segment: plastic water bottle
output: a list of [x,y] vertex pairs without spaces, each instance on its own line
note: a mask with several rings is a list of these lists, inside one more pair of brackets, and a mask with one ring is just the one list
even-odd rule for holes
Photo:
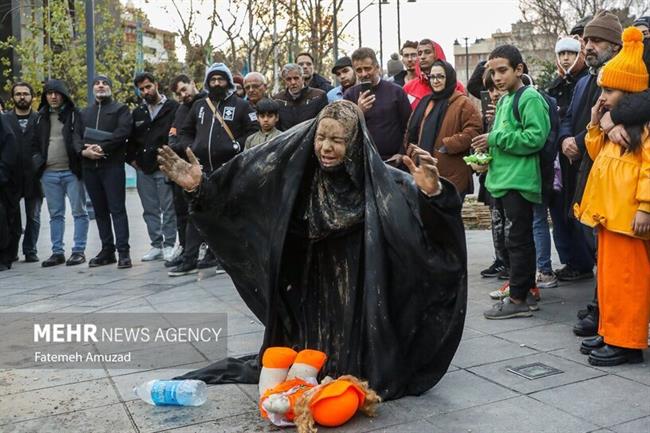
[[205,403],[207,399],[207,386],[203,381],[197,380],[152,380],[133,388],[135,395],[144,401],[152,405],[160,406],[165,405],[188,406],[199,406]]

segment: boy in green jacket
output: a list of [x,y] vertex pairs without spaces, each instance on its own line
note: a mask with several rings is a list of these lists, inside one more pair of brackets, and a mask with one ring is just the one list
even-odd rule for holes
[[[526,89],[521,95],[518,105],[521,121],[516,120],[512,106],[515,93],[522,87],[523,59],[518,49],[511,45],[502,45],[493,50],[489,57],[488,67],[498,89],[507,92],[498,102],[493,129],[487,134],[480,135],[473,140],[472,146],[476,153],[488,152],[492,159],[489,164],[485,186],[496,201],[496,207],[502,209],[506,218],[505,245],[507,253],[507,266],[510,270],[509,295],[483,314],[487,319],[505,319],[517,317],[529,317],[538,307],[531,290],[536,291],[535,283],[536,261],[533,233],[533,203],[541,203],[541,177],[539,153],[543,148],[551,128],[548,105],[542,96],[533,88]],[[504,286],[502,292],[508,293],[508,287]]]

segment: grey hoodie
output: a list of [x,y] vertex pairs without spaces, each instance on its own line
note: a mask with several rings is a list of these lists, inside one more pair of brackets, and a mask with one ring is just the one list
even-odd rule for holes
[[231,95],[236,92],[236,88],[234,82],[232,74],[228,67],[223,63],[214,63],[207,68],[205,76],[204,85],[204,89],[207,91],[209,88],[209,79],[212,73],[216,71],[220,71],[226,74],[228,81],[228,86],[225,100],[227,98]]

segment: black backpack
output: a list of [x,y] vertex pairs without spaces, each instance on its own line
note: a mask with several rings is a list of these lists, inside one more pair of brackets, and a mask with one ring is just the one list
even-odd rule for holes
[[[542,96],[549,106],[549,118],[551,127],[544,146],[539,153],[542,187],[542,199],[547,205],[553,192],[553,183],[555,174],[554,163],[559,151],[558,140],[559,136],[560,122],[559,113],[556,99],[544,92],[533,88],[533,90],[538,92]],[[515,93],[513,101],[513,113],[516,120],[521,123],[521,119],[518,106],[522,93],[531,86],[523,86]]]

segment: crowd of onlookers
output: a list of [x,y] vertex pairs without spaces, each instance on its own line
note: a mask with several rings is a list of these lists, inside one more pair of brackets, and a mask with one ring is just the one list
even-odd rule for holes
[[[89,196],[101,240],[101,251],[87,262],[92,267],[117,263],[118,268],[131,268],[128,221],[125,204],[125,163],[137,169],[137,188],[151,245],[142,261],[164,260],[170,276],[186,275],[211,266],[223,272],[200,231],[193,225],[185,193],[163,175],[158,166],[158,149],[168,144],[181,158],[190,147],[207,176],[241,152],[263,144],[300,123],[316,117],[327,104],[340,99],[352,100],[360,109],[376,149],[385,163],[402,169],[401,155],[410,143],[430,152],[437,160],[440,175],[452,182],[462,199],[477,191],[479,200],[490,207],[495,260],[480,275],[504,280],[503,286],[489,295],[498,301],[485,315],[489,320],[531,316],[539,307],[540,289],[555,287],[559,282],[594,279],[594,266],[599,263],[593,301],[580,314],[574,333],[595,338],[583,341],[581,349],[598,366],[638,361],[647,342],[650,307],[650,95],[648,89],[650,17],[641,17],[625,32],[614,13],[601,12],[578,23],[556,43],[557,76],[546,89],[537,88],[517,47],[501,45],[477,66],[467,83],[461,83],[439,44],[430,39],[402,44],[400,64],[392,57],[385,76],[372,48],[360,48],[337,60],[331,72],[340,84],[335,87],[315,70],[311,53],[300,53],[280,70],[285,89],[272,95],[265,75],[255,71],[241,77],[219,62],[208,67],[201,86],[182,73],[169,84],[175,98],[165,95],[156,77],[148,72],[138,74],[133,82],[143,103],[133,110],[113,99],[111,76],[97,75],[91,84],[96,101],[80,111],[61,80],[47,80],[36,112],[33,87],[27,82],[14,82],[0,132],[0,270],[7,270],[18,257],[19,239],[23,235],[22,252],[26,262],[39,262],[36,249],[43,196],[50,215],[51,256],[40,263],[44,266],[84,264],[89,219],[86,204]],[[67,197],[74,220],[73,245],[66,260],[63,240]],[[551,248],[554,244],[563,267],[551,266]],[[22,198],[26,220],[23,228],[18,204]],[[479,190],[474,192],[474,174],[479,177]],[[465,162],[470,154],[484,158]]]

